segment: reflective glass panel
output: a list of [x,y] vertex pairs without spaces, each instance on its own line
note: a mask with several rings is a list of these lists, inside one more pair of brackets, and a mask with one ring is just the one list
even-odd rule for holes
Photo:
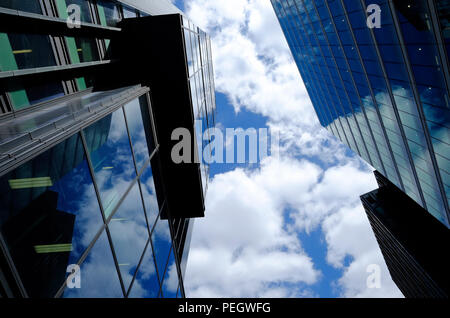
[[19,110],[26,107],[59,97],[64,96],[64,90],[61,82],[57,81],[51,81],[44,83],[34,83],[31,85],[27,84],[24,86],[19,83],[9,83],[9,87],[7,90],[10,99],[14,110]]
[[99,60],[99,56],[97,46],[94,38],[81,38],[77,37],[75,39],[77,52],[79,57],[79,62],[83,63],[84,62],[88,62],[95,61]]
[[62,296],[64,298],[119,298],[123,297],[123,294],[118,275],[105,230],[104,230],[85,260],[80,267],[80,288],[70,288],[66,287]]
[[138,184],[135,184],[112,218],[108,226],[110,230],[114,248],[119,266],[123,282],[126,290],[129,288],[131,281],[144,250],[146,242],[148,241],[149,233],[146,222],[140,194]]
[[60,18],[67,19],[68,15],[68,13],[71,14],[75,11],[69,9],[69,13],[68,11],[68,7],[72,5],[76,5],[80,7],[81,21],[83,22],[92,23],[92,19],[90,11],[89,6],[88,0],[57,0],[56,2],[59,12],[59,14]]
[[141,189],[144,201],[146,212],[147,218],[149,226],[152,230],[156,220],[159,213],[159,208],[157,200],[156,191],[153,177],[152,168],[151,166],[148,166],[142,174],[140,178]]
[[133,147],[134,154],[138,171],[140,171],[149,158],[154,149],[154,144],[153,133],[147,100],[147,96],[143,95],[138,99],[136,99],[124,106],[129,131]]
[[158,219],[156,226],[152,234],[152,239],[158,272],[159,276],[163,277],[168,259],[171,247],[171,239],[169,225],[167,220]]
[[137,17],[137,15],[136,10],[130,7],[124,6],[123,7],[123,12],[124,18],[133,18]]
[[107,116],[84,130],[85,136],[93,167],[97,184],[102,201],[105,217],[108,218],[129,186],[131,181],[135,179],[136,174],[124,117],[122,108]]
[[0,7],[2,7],[17,10],[34,13],[41,14],[42,12],[39,0],[29,0],[25,1],[11,0],[0,0]]
[[157,298],[158,296],[160,287],[158,277],[156,272],[154,259],[151,244],[149,244],[145,253],[134,282],[131,288],[129,295],[130,298]]
[[118,8],[116,4],[110,1],[98,0],[97,2],[98,12],[100,19],[102,25],[113,26],[115,26],[119,20],[119,12]]
[[162,297],[167,298],[176,298],[177,296],[177,291],[179,284],[177,269],[173,252],[173,249],[170,254],[169,260],[166,271],[162,286]]
[[0,36],[0,42],[2,46],[2,53],[0,56],[0,71],[9,71],[13,70],[52,66],[56,65],[56,63],[50,42],[49,37],[50,36],[38,34],[27,34],[9,33],[6,38],[4,32]]
[[67,266],[78,262],[81,256],[103,223],[100,210],[79,134],[70,138],[4,176],[0,180],[0,222],[1,230],[18,271],[28,293],[32,297],[53,297],[65,279]]

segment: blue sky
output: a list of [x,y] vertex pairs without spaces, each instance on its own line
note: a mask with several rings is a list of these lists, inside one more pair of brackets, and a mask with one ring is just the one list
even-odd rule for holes
[[[270,4],[269,0],[233,0],[227,1],[205,0],[176,0],[176,4],[199,26],[211,36],[212,40],[215,75],[217,112],[216,123],[219,128],[269,128],[280,133],[280,156],[266,158],[256,166],[225,164],[211,164],[211,179],[206,199],[206,217],[195,222],[185,281],[187,297],[402,297],[391,279],[359,200],[360,195],[377,188],[371,168],[320,126]],[[372,264],[379,264],[381,284],[377,289],[367,288],[367,267]]]

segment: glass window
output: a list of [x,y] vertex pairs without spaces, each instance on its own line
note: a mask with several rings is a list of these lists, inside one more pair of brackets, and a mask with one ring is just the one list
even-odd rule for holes
[[130,7],[124,6],[123,7],[123,12],[124,18],[133,18],[137,17],[137,15],[136,10]]
[[0,57],[0,71],[9,71],[13,70],[51,66],[57,65],[56,63],[51,45],[50,44],[49,36],[38,34],[20,34],[12,33],[8,34],[0,33],[0,42],[2,49],[2,54]]
[[158,219],[158,220],[152,234],[152,239],[158,272],[159,276],[163,277],[168,259],[171,247],[171,237],[170,232],[169,225],[167,220]]
[[145,169],[145,170],[141,176],[140,181],[142,194],[144,201],[147,218],[150,229],[153,229],[156,219],[159,213],[159,208],[157,200],[156,192],[151,165]]
[[64,282],[68,265],[77,263],[83,253],[103,224],[99,206],[80,137],[77,134],[4,176],[0,180],[0,222],[1,230],[26,290],[31,297],[53,297]]
[[2,7],[17,10],[34,13],[41,14],[42,12],[39,0],[29,0],[25,1],[11,0],[0,0],[0,7]]
[[125,289],[127,291],[129,287],[149,237],[149,233],[146,222],[139,188],[137,182],[130,191],[112,218],[108,226],[110,230],[112,240]]
[[193,70],[193,57],[192,53],[190,37],[190,33],[188,30],[184,29],[183,28],[184,33],[186,50],[186,56],[188,65],[189,75],[190,76],[192,76],[194,71]]
[[98,48],[97,47],[95,39],[91,38],[75,38],[77,52],[79,57],[79,60],[81,63],[86,62],[96,61],[99,60]]
[[108,218],[130,185],[130,182],[135,179],[136,174],[123,112],[124,110],[120,109],[115,112],[107,116],[84,130],[87,144],[95,175],[96,181],[102,201],[105,217]]
[[64,96],[64,90],[61,82],[57,81],[50,81],[45,83],[29,84],[25,84],[24,86],[19,83],[9,83],[10,86],[7,90],[8,94],[13,106],[14,110],[19,110],[27,107],[33,105],[49,100],[59,97]]
[[67,19],[68,18],[68,14],[72,14],[72,12],[67,10],[68,6],[73,5],[77,5],[80,7],[81,19],[82,22],[92,23],[92,19],[90,10],[88,0],[58,0],[60,1],[56,1],[59,17],[63,19]]
[[103,232],[94,245],[88,255],[86,260],[80,266],[80,288],[66,288],[62,296],[64,298],[118,298],[123,297],[123,294],[118,275],[112,255],[110,247],[105,230]]
[[155,147],[154,144],[153,132],[147,100],[147,95],[144,95],[139,98],[132,101],[124,106],[129,131],[133,147],[134,154],[138,171],[140,171],[149,158]]
[[178,274],[174,256],[173,249],[172,248],[170,255],[168,263],[167,268],[162,285],[162,297],[167,298],[176,298],[177,296],[177,291],[179,284]]
[[109,26],[115,26],[120,19],[119,16],[119,12],[118,8],[116,4],[112,2],[103,0],[98,0],[97,2],[98,12],[100,19],[102,25]]
[[151,244],[148,244],[147,248],[135,279],[132,286],[128,297],[133,298],[157,298],[159,294],[160,286],[158,277],[156,271],[155,263],[152,250]]

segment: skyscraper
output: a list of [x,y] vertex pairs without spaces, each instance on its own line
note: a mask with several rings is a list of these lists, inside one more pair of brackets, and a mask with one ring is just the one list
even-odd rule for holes
[[449,2],[441,0],[272,0],[273,6],[322,126],[348,146],[389,180],[442,223],[449,227],[450,177],[449,147],[450,143],[450,108],[449,92],[450,78],[448,58],[450,38],[449,25]]
[[361,199],[392,278],[404,295],[409,298],[448,298],[450,291],[448,269],[450,265],[449,258],[442,255],[442,247],[449,244],[449,230],[434,218],[415,202],[379,173],[374,172],[380,188],[362,196]]
[[200,150],[205,140],[197,138],[196,121],[201,121],[205,130],[214,125],[215,100],[210,38],[169,1],[40,0],[20,1],[0,1],[0,296],[6,297],[184,297],[184,276],[194,218],[204,216],[204,200],[209,174],[208,167],[201,162],[176,164],[171,158],[173,129],[181,127],[189,131],[193,137],[192,144]]

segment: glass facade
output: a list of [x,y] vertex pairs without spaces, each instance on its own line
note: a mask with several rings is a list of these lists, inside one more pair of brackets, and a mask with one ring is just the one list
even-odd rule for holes
[[[128,62],[108,53],[108,45],[124,30],[115,27],[120,20],[150,15],[132,7],[133,2],[89,0],[30,0],[19,4],[15,1],[0,1],[0,8],[13,9],[0,12],[14,23],[0,30],[0,237],[0,297],[62,298],[149,297],[185,297],[183,280],[192,230],[191,218],[204,213],[204,199],[209,173],[207,165],[200,165],[198,170],[182,166],[183,182],[168,177],[164,170],[167,165],[165,150],[158,141],[166,138],[164,129],[178,120],[190,123],[192,112],[203,125],[201,132],[213,125],[215,108],[211,45],[206,34],[183,17],[177,10],[170,16],[179,35],[186,35],[181,43],[176,36],[173,45],[186,48],[185,67],[173,73],[184,86],[182,116],[166,118],[155,110],[167,101],[156,99],[158,89],[142,78],[133,83],[119,77],[112,83],[102,83],[104,74],[113,74],[118,64]],[[72,4],[80,6],[82,28],[58,29],[62,24],[53,19],[67,20]],[[179,209],[173,203],[181,193],[172,184],[189,183],[192,177],[196,183],[202,178],[203,190],[200,184],[182,195],[196,203],[177,200],[191,209]],[[26,34],[21,27],[13,32],[15,23],[21,23],[25,15],[33,30]],[[79,284],[72,285],[74,271],[80,267]],[[37,13],[33,15],[18,14],[16,10]],[[189,61],[193,69],[186,79]],[[153,10],[152,5],[145,4],[145,10]],[[171,9],[172,3],[168,1],[163,5]],[[194,216],[184,211],[199,211]],[[55,31],[48,26],[55,22]]]
[[[322,126],[348,146],[415,201],[448,227],[450,194],[449,181],[449,141],[450,114],[448,94],[450,77],[447,50],[448,35],[447,28],[448,6],[445,1],[415,1],[411,2],[380,0],[363,1],[347,0],[272,0],[273,6]],[[368,8],[372,3],[380,7],[381,28],[368,27],[372,13]]]
[[[122,297],[126,295],[133,297],[175,297],[179,283],[178,274],[172,250],[173,246],[169,222],[158,217],[160,213],[153,176],[151,160],[155,154],[155,139],[148,101],[150,97],[146,94],[127,103],[118,109],[0,178],[0,229],[3,238],[26,291],[29,297]],[[81,273],[81,288],[66,288],[67,268],[69,264],[79,264]]]
[[[36,68],[93,62],[100,62],[109,58],[107,50],[110,40],[105,38],[65,36],[62,42],[59,34],[21,33],[11,33],[8,28],[8,33],[0,31],[0,72],[10,72],[18,70],[28,70]],[[80,7],[81,22],[107,27],[113,27],[123,18],[130,18],[147,15],[129,6],[122,5],[118,2],[110,1],[78,0],[51,0],[47,2],[36,0],[19,1],[1,0],[0,7],[43,15],[48,15],[56,9],[56,16],[61,19],[66,20],[73,11],[70,11],[71,5],[76,5]],[[50,84],[40,85],[24,83],[18,80],[12,80],[6,85],[0,89],[0,94],[5,94],[4,106],[0,108],[0,114],[18,111],[54,98],[63,96],[76,91],[82,91],[93,86],[92,79],[88,77],[79,77],[71,79],[56,79]]]
[[[183,16],[183,30],[185,45],[186,57],[188,68],[190,90],[192,101],[192,105],[194,112],[194,118],[197,122],[196,127],[196,131],[198,143],[198,157],[203,158],[203,152],[210,143],[208,140],[204,140],[203,135],[205,132],[209,133],[208,128],[214,127],[215,123],[214,115],[216,106],[215,104],[214,79],[212,61],[211,42],[207,34],[194,25],[189,19]],[[209,171],[209,166],[202,161],[201,166],[202,180],[205,194],[206,193]]]

